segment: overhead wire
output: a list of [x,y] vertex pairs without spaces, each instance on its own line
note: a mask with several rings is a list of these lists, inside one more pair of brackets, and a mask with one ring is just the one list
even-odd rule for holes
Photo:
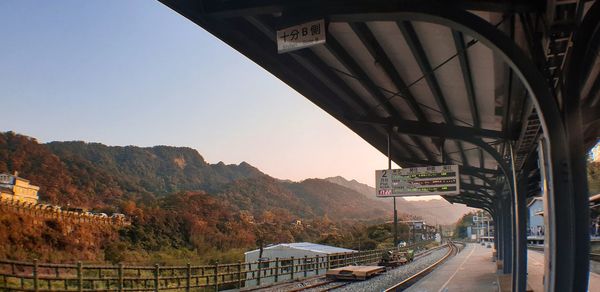
[[[415,80],[406,86],[406,90],[410,89],[413,86],[428,76],[435,73],[435,71],[445,65],[453,59],[457,57],[460,53],[465,52],[480,41],[474,38],[467,43],[464,50],[457,51],[456,53],[445,60],[439,64],[432,68],[431,72],[426,72],[420,77]],[[392,96],[386,97],[384,101],[379,102],[367,110],[371,112],[381,107],[384,103],[388,103],[395,97],[400,97],[404,99],[409,99],[401,94],[403,90],[397,91],[390,90],[379,85],[375,84],[376,87],[385,92],[390,94]],[[327,66],[331,69],[339,73],[355,79],[357,80],[361,80],[361,78],[332,66]],[[441,114],[444,112],[427,105],[417,101],[417,104],[428,110]],[[474,125],[461,119],[454,117],[454,121],[455,120],[469,126],[473,127]],[[496,28],[502,24],[507,18],[503,16],[501,20],[496,24],[494,25]]]

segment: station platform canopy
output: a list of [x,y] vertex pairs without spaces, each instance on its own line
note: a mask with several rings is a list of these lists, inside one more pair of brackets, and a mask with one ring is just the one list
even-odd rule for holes
[[[600,134],[600,5],[594,1],[465,0],[435,1],[431,0],[405,1],[398,0],[344,1],[307,0],[303,1],[247,0],[206,0],[202,1],[160,0],[164,4],[200,26],[284,82],[345,125],[402,167],[456,164],[460,166],[461,191],[458,196],[445,196],[446,200],[488,210],[500,225],[499,213],[521,212],[526,198],[539,195],[545,185],[550,192],[548,201],[558,206],[550,218],[563,218],[556,222],[556,236],[566,235],[572,229],[574,238],[565,241],[564,249],[573,249],[572,258],[582,257],[586,247],[576,248],[576,238],[585,238],[584,214],[577,213],[577,207],[588,205],[585,183],[584,155],[597,142]],[[300,35],[314,33],[324,37],[301,48],[281,50],[282,42],[297,38],[294,26]],[[579,290],[572,280],[556,281],[559,287]],[[571,259],[570,265],[563,264],[566,270],[576,270]],[[301,27],[306,24],[323,24],[318,26]],[[554,254],[559,263],[564,259]]]

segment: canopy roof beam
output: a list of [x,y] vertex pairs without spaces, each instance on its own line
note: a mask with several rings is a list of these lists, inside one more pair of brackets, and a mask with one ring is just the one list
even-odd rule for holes
[[[328,34],[328,40],[325,46],[329,51],[346,69],[350,71],[350,75],[354,76],[356,79],[384,109],[389,116],[401,116],[397,109],[396,109],[378,87],[361,68],[336,39],[333,35]],[[411,139],[419,148],[426,157],[431,160],[435,160],[432,154],[426,149],[428,149],[420,139],[411,137]]]
[[441,138],[453,139],[466,141],[474,137],[494,139],[505,139],[504,133],[500,131],[486,129],[482,129],[438,123],[408,120],[394,117],[387,118],[371,117],[363,117],[352,120],[361,123],[365,123],[394,126],[398,128],[398,132],[410,135],[414,135]]
[[[361,42],[368,50],[375,62],[381,65],[385,73],[392,81],[397,89],[402,93],[399,96],[405,100],[412,112],[417,118],[420,121],[428,121],[427,117],[410,91],[405,82],[400,75],[384,50],[379,44],[375,37],[365,23],[358,22],[348,23],[355,34],[356,34]],[[422,149],[426,149],[423,143],[417,138],[410,138]],[[387,97],[384,99],[388,102],[396,96],[391,96],[392,97]],[[444,157],[448,157],[447,156],[444,152]]]
[[[319,6],[322,13],[326,13],[328,9],[346,5],[358,8],[362,7],[366,8],[370,8],[369,1],[344,0],[336,1],[328,1],[326,4],[319,0],[313,0],[295,1],[289,0],[285,1],[269,0],[234,0],[230,1],[216,0],[204,0],[195,2],[191,1],[200,10],[207,14],[217,17],[227,18],[236,17],[251,16],[261,14],[274,14],[287,12],[312,7]],[[506,13],[523,12],[527,13],[538,12],[543,12],[545,4],[541,1],[523,0],[447,0],[443,2],[446,2],[455,7],[466,10]],[[394,1],[381,1],[391,10],[399,5],[394,3]],[[170,0],[158,0],[162,2],[167,2]]]
[[[407,21],[397,21],[396,23],[407,43],[420,68],[431,91],[434,97],[440,111],[446,123],[450,125],[454,125],[454,120],[443,94],[432,67],[413,27],[411,23]],[[460,151],[461,160],[463,165],[469,165],[461,142],[455,141],[457,146]]]

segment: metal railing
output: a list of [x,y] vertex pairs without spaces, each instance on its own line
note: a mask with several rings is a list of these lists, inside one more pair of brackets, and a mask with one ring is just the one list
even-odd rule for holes
[[[114,265],[85,265],[80,262],[76,264],[54,264],[5,260],[0,260],[0,290],[5,289],[13,291],[197,291],[217,291],[244,287],[247,281],[254,281],[253,285],[259,286],[263,283],[278,283],[306,277],[310,275],[319,275],[332,268],[350,265],[360,265],[376,263],[388,249],[375,250],[310,257],[293,258],[276,258],[272,260],[244,263],[240,262],[229,264],[199,265],[171,266],[130,266],[122,264]],[[402,248],[402,249],[417,248],[429,242]]]

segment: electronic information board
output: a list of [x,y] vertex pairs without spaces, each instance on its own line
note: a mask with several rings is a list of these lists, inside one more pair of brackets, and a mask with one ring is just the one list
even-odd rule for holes
[[460,191],[460,178],[458,165],[444,165],[442,166],[416,167],[412,168],[376,170],[376,193],[377,197],[391,197],[414,196],[441,195],[457,195]]

